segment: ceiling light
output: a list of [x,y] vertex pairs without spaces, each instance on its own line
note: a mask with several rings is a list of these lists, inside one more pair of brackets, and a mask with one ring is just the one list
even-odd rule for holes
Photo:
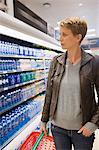
[[95,37],[97,35],[95,34],[87,34],[86,37]]
[[58,30],[59,30],[59,27],[56,27],[53,29]]
[[60,22],[62,21],[58,21],[57,24],[60,25]]
[[44,3],[43,2],[43,6],[47,8],[51,7],[51,3],[46,3],[48,2]]
[[87,33],[88,32],[93,32],[97,31],[93,28],[94,29],[88,29]]
[[79,3],[79,5],[78,3],[79,7],[83,6],[83,3]]

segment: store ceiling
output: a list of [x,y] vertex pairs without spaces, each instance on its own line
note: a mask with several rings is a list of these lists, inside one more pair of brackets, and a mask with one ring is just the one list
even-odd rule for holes
[[[82,17],[86,19],[88,23],[88,28],[91,29],[96,29],[90,32],[91,35],[92,33],[93,37],[95,33],[99,38],[99,0],[18,0],[21,2],[38,15],[48,23],[52,26],[55,27],[57,26],[57,22],[58,22],[63,19],[70,16],[78,16]],[[49,7],[44,7],[43,4],[46,3],[46,2],[51,4],[51,6]]]

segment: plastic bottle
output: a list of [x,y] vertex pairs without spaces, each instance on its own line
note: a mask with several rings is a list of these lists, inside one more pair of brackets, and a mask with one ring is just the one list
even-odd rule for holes
[[3,89],[5,86],[5,75],[3,73],[2,78]]
[[2,59],[0,59],[0,73],[2,71],[2,67],[3,63],[2,64]]
[[2,42],[0,40],[0,56],[2,53]]
[[4,108],[4,95],[1,95],[0,99],[1,101],[1,106],[2,104],[1,110],[5,109]]
[[0,75],[0,89],[4,88],[3,87],[3,81],[1,73]]
[[15,85],[15,75],[13,73],[11,76],[10,74],[11,82],[11,86],[14,85]]
[[2,96],[0,96],[0,112],[2,109]]
[[4,41],[1,41],[1,55],[5,54],[4,53]]
[[21,101],[20,90],[19,88],[17,91],[16,89],[16,100],[17,102]]
[[20,59],[18,60],[16,60],[17,70],[20,70]]
[[8,131],[7,126],[6,117],[4,116],[2,116],[2,120],[3,132],[3,136],[7,136],[6,135]]
[[5,74],[5,87],[8,87],[9,83],[8,78],[8,74]]
[[9,115],[10,114],[6,114],[5,116],[6,118],[7,128],[7,132],[10,132],[12,128],[11,125],[11,120],[9,119],[11,119]]
[[13,106],[15,102],[15,96],[14,98],[15,91],[14,91],[12,92],[11,93],[11,102]]
[[11,105],[11,93],[7,93],[6,98],[7,96],[7,104],[9,108]]
[[0,144],[2,144],[1,139],[2,141],[3,135],[3,124],[1,120],[0,121]]

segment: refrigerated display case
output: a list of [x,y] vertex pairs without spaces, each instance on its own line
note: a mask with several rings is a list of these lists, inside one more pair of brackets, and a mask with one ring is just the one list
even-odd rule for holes
[[44,95],[46,87],[46,82],[51,59],[56,55],[63,52],[59,44],[56,40],[33,28],[19,20],[12,17],[0,11],[0,19],[1,17],[0,24],[0,134],[0,148],[6,150],[17,149],[21,143],[21,142],[25,140],[28,135],[34,130],[36,129],[40,122],[43,101],[44,99]]

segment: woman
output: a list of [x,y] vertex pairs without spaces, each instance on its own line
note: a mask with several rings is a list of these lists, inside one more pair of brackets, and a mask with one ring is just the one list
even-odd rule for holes
[[92,150],[94,139],[94,132],[99,126],[99,100],[96,104],[94,89],[94,85],[96,88],[97,94],[99,98],[99,59],[87,53],[82,49],[81,49],[80,45],[87,32],[87,23],[79,17],[70,17],[65,20],[61,21],[60,26],[60,40],[62,48],[67,51],[63,55],[57,56],[52,60],[49,72],[45,100],[41,120],[42,122],[40,130],[47,134],[46,125],[49,120],[52,120],[51,130],[53,135],[56,147],[57,150],[71,150],[72,144],[73,144],[75,150]]

